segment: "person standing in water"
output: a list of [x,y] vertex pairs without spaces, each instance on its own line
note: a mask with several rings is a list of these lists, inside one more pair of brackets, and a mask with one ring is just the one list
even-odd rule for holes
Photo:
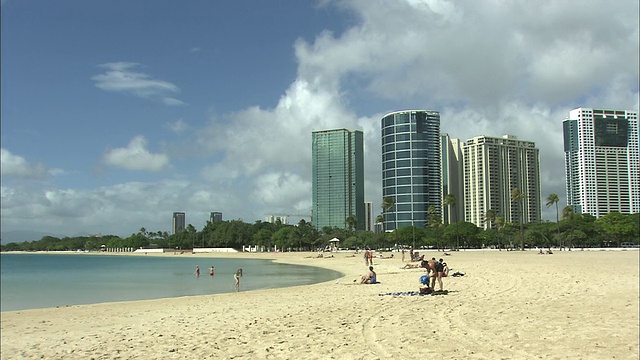
[[198,265],[196,265],[195,275],[198,277],[200,276],[200,269]]
[[212,266],[209,268],[209,272],[210,276],[214,276],[214,270],[215,270],[214,266]]
[[243,271],[242,268],[239,268],[234,275],[235,285],[236,291],[239,291],[240,287],[240,279],[243,275]]

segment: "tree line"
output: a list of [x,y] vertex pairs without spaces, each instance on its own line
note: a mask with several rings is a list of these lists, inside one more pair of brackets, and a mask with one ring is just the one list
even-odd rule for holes
[[[512,249],[527,247],[560,247],[566,249],[588,247],[606,247],[619,246],[624,242],[639,243],[639,232],[640,214],[624,214],[613,212],[597,219],[591,215],[564,211],[557,222],[544,221],[539,223],[509,223],[490,213],[486,217],[490,227],[485,230],[472,223],[462,221],[444,225],[440,220],[440,212],[431,207],[427,227],[406,226],[390,232],[355,231],[355,219],[352,215],[345,220],[345,228],[326,227],[319,231],[303,219],[296,225],[257,221],[252,224],[237,220],[208,223],[199,232],[191,223],[182,231],[175,234],[159,231],[148,231],[144,228],[126,238],[113,235],[99,236],[84,236],[59,238],[48,236],[30,242],[10,243],[1,246],[0,251],[73,251],[77,250],[98,251],[103,244],[108,248],[145,248],[152,247],[178,249],[190,249],[202,247],[224,247],[240,249],[244,246],[258,246],[266,251],[277,249],[284,251],[314,251],[322,249],[329,245],[329,240],[336,238],[340,239],[339,247],[347,249],[365,248],[378,249],[389,249],[401,247],[429,248],[442,250],[483,248]],[[388,201],[383,203],[383,209],[392,207]],[[450,197],[447,207],[454,201]]]

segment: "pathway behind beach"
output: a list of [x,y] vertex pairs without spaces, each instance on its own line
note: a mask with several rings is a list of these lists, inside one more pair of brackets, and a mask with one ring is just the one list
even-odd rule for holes
[[[216,257],[237,257],[274,258],[282,262],[326,267],[343,272],[345,276],[337,281],[299,287],[227,294],[8,312],[1,312],[1,358],[90,359],[137,359],[141,358],[174,359],[419,359],[435,356],[444,359],[575,359],[639,359],[639,251],[578,251],[544,255],[528,252],[483,251],[455,252],[444,258],[452,270],[465,272],[466,276],[443,279],[448,296],[378,296],[385,293],[418,290],[421,269],[401,269],[400,255],[393,259],[373,259],[381,285],[355,285],[352,280],[367,272],[361,255],[338,253],[332,258],[307,258],[309,253],[256,254],[215,254]],[[441,257],[442,253],[426,252],[427,257]],[[209,253],[191,256],[212,257]]]

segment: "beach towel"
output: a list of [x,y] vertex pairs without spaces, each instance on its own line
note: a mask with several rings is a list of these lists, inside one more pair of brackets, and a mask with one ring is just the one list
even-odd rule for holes
[[421,293],[418,291],[414,291],[398,292],[382,293],[378,295],[380,296],[392,296],[396,297],[405,296],[421,296],[440,295],[444,295],[448,294],[448,290],[445,290],[441,291],[435,291],[431,293]]

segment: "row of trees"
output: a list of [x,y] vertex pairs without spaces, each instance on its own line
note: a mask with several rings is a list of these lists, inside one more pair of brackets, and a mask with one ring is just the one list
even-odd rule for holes
[[[519,232],[518,240],[521,250],[530,245],[539,246],[542,242],[549,246],[570,247],[577,242],[584,246],[608,246],[626,241],[638,244],[638,218],[639,214],[625,215],[615,212],[610,213],[596,221],[595,217],[587,214],[574,214],[572,206],[566,206],[562,211],[562,223],[560,220],[558,204],[559,198],[557,194],[553,193],[546,198],[546,207],[556,206],[556,233],[549,233],[549,223],[529,224],[524,224],[524,200],[529,197],[517,188],[513,188],[511,194],[511,201],[517,205]],[[473,237],[474,230],[470,223],[459,224],[455,210],[456,198],[453,194],[449,194],[444,197],[443,205],[448,207],[453,216],[453,222],[455,229],[455,245],[452,244],[451,238],[447,239],[446,233],[451,231],[451,224],[443,225],[439,210],[432,206],[428,210],[427,226],[435,233],[436,239],[439,235],[439,230],[443,230],[444,241],[448,247],[458,249],[462,238],[464,247],[469,246],[468,240]],[[514,224],[508,222],[494,210],[490,209],[485,214],[485,221],[488,225],[488,230],[483,230],[478,238],[485,240],[481,246],[486,246],[493,243],[498,249],[508,244],[509,248],[514,248]],[[381,206],[384,212],[389,212],[395,204],[394,198],[385,197]],[[384,215],[379,215],[375,222],[382,223],[386,220]],[[577,230],[575,226],[576,218],[584,226]],[[402,228],[394,232],[397,240]],[[493,241],[486,237],[492,233]],[[415,229],[411,229],[415,239]],[[560,230],[562,225],[566,231]],[[470,247],[478,247],[477,243]],[[437,241],[435,246],[439,248]]]
[[[325,228],[318,232],[310,223],[302,220],[295,226],[278,223],[274,224],[260,221],[250,224],[237,220],[209,223],[200,231],[190,224],[183,232],[170,235],[165,232],[150,232],[143,228],[137,233],[125,238],[112,235],[96,237],[71,237],[59,238],[48,236],[36,241],[1,245],[1,251],[32,251],[99,250],[102,244],[109,248],[136,248],[154,246],[162,248],[187,249],[202,247],[229,247],[239,249],[243,246],[256,245],[269,250],[276,248],[286,250],[315,250],[326,247],[334,236],[341,240],[339,247],[352,249],[361,248],[387,249],[402,246],[407,247],[445,249],[472,248],[484,248],[513,249],[517,247],[600,247],[619,246],[623,241],[638,244],[640,214],[629,215],[613,212],[597,219],[590,215],[562,211],[562,218],[556,222],[524,223],[509,223],[489,210],[485,220],[491,224],[490,229],[484,230],[469,222],[458,222],[444,225],[440,219],[440,212],[431,206],[427,226],[423,228],[411,226],[403,227],[391,232],[374,233],[370,231],[355,231],[355,219],[345,219],[345,228]],[[383,207],[390,208],[389,202],[383,202]],[[558,203],[548,199],[548,206]]]

